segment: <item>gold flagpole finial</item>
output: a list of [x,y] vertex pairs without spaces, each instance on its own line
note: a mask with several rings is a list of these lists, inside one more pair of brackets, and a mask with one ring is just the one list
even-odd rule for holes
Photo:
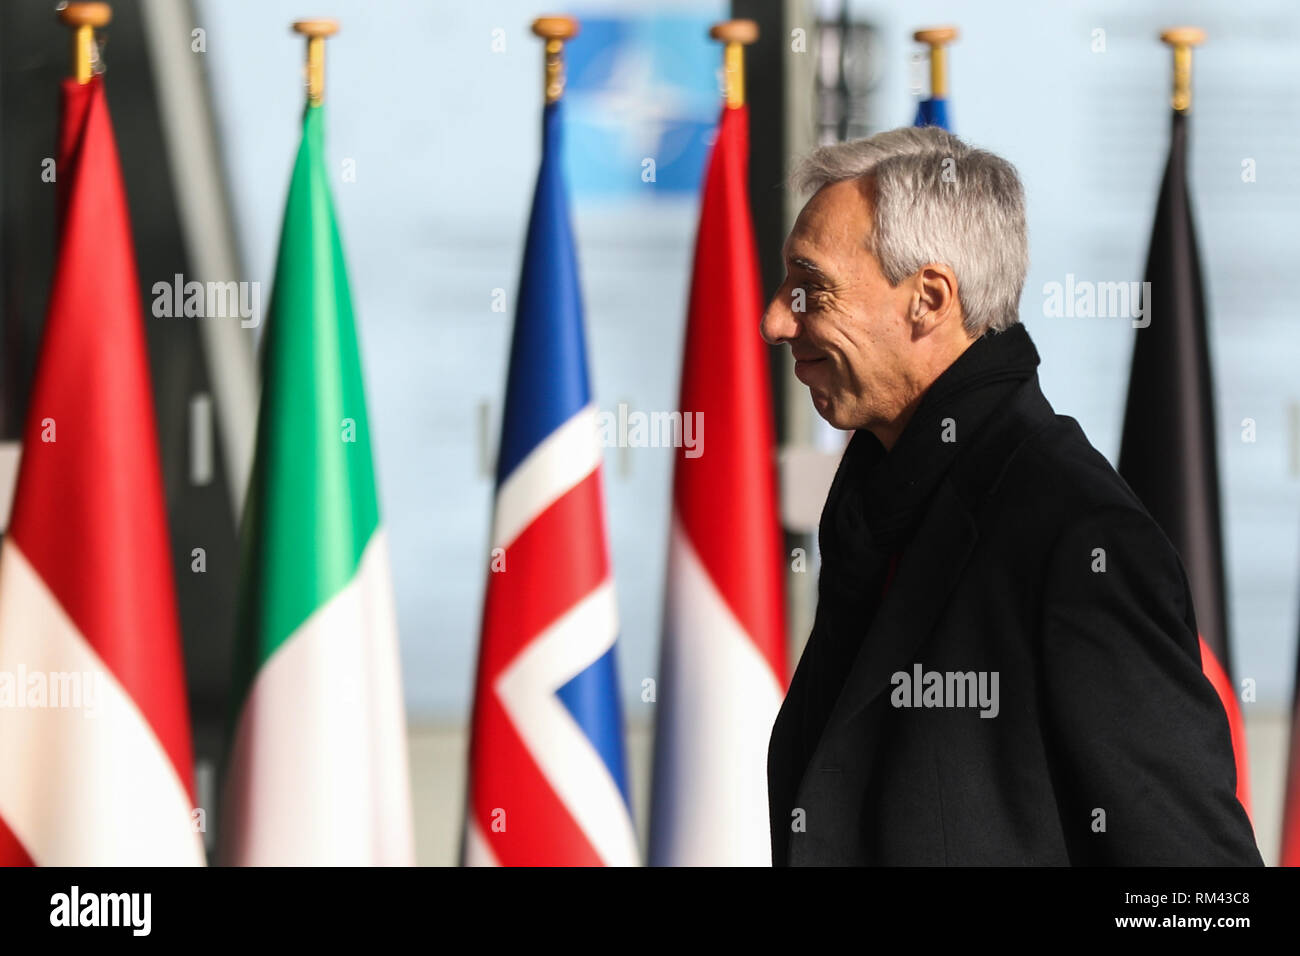
[[339,30],[339,21],[331,18],[309,18],[295,21],[292,26],[293,31],[307,37],[307,79],[308,101],[310,106],[318,106],[323,102],[324,82],[324,44],[327,37],[337,34]]
[[1173,48],[1174,56],[1174,78],[1172,104],[1175,111],[1183,114],[1189,110],[1191,101],[1191,49],[1205,42],[1206,36],[1205,30],[1197,27],[1184,26],[1165,29],[1160,35],[1161,41]]
[[955,26],[936,27],[921,29],[914,32],[914,41],[930,45],[931,98],[947,97],[946,45],[956,40],[960,34]]
[[721,22],[712,26],[709,32],[710,38],[724,43],[724,69],[726,100],[728,108],[739,107],[745,103],[744,58],[743,47],[755,43],[759,35],[759,27],[753,19],[736,19]]
[[579,33],[579,22],[573,17],[561,15],[539,17],[532,22],[532,33],[545,40],[545,102],[550,105],[561,99],[565,84],[563,49],[564,43]]
[[80,85],[89,82],[99,66],[98,49],[96,44],[94,31],[107,25],[112,17],[111,7],[105,2],[63,2],[57,8],[58,17],[63,24],[73,28],[73,75]]

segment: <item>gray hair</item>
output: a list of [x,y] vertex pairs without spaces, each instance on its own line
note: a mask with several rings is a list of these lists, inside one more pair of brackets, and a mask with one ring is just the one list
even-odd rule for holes
[[820,147],[803,159],[795,169],[790,182],[801,194],[811,194],[827,184],[869,178],[874,189],[874,226],[867,248],[879,261],[886,278],[894,287],[928,263],[947,264],[956,275],[966,331],[976,337],[989,330],[1000,331],[1019,321],[1019,302],[1028,267],[1024,190],[1013,165],[986,150],[973,148],[939,127],[905,128],[886,131],[864,139]]

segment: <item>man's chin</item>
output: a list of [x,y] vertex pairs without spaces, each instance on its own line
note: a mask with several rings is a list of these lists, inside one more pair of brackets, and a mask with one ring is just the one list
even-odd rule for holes
[[842,406],[820,390],[810,390],[810,395],[816,411],[825,421],[833,427],[840,430],[852,430],[853,425],[848,422]]

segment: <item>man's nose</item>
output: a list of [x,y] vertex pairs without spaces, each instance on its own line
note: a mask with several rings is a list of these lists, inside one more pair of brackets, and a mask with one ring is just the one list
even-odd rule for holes
[[769,303],[760,323],[760,333],[765,342],[770,345],[782,344],[798,335],[798,327],[791,306],[789,295],[783,287]]

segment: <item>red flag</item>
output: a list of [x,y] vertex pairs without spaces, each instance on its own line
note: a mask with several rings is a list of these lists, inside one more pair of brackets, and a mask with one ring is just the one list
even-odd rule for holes
[[1300,867],[1300,649],[1298,649],[1289,753],[1287,783],[1285,793],[1283,813],[1282,842],[1279,863],[1283,866]]
[[748,197],[748,110],[744,105],[724,108],[704,188],[685,341],[680,404],[683,440],[677,454],[655,752],[650,859],[652,865],[770,865],[770,840],[766,779],[766,747],[787,684],[782,543],[778,519],[773,412],[767,354],[758,330],[763,304]]
[[0,862],[45,865],[198,864],[204,861],[201,837],[192,823],[192,756],[177,611],[140,295],[123,184],[101,79],[83,84],[65,80],[58,162],[60,233],[54,279],[23,440],[23,452],[10,526],[0,552],[0,679],[11,674],[9,705],[0,714]]

